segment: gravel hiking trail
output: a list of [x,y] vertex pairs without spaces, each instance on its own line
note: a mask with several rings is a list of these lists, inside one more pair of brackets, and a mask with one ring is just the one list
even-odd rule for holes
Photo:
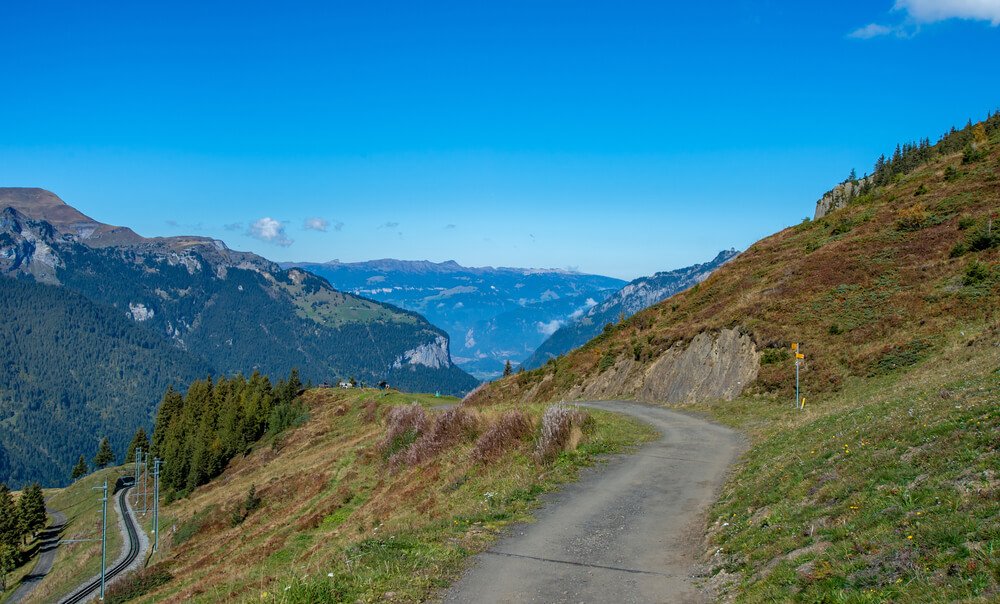
[[700,589],[694,577],[704,550],[703,536],[707,509],[713,503],[732,463],[743,449],[743,438],[737,432],[692,416],[649,405],[612,401],[581,404],[594,408],[623,413],[653,425],[663,436],[630,453],[612,456],[581,473],[580,480],[542,497],[542,505],[534,514],[535,522],[511,525],[491,548],[475,557],[469,569],[441,598],[446,602],[509,603],[678,603],[711,601],[711,595]]

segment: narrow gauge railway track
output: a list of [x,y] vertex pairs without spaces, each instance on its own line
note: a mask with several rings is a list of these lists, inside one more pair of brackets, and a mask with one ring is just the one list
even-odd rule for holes
[[[138,557],[140,550],[140,544],[137,529],[128,508],[126,498],[133,485],[129,485],[121,489],[118,495],[119,507],[122,513],[128,541],[128,552],[122,561],[106,571],[105,578],[105,584],[129,567]],[[60,602],[60,604],[74,604],[87,601],[99,590],[101,581],[99,576],[94,580],[88,583]]]

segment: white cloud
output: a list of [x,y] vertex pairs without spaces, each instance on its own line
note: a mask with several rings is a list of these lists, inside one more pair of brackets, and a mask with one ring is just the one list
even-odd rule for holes
[[848,34],[848,38],[867,39],[890,35],[900,38],[912,37],[918,33],[921,25],[953,19],[964,19],[989,22],[993,26],[1000,26],[1000,0],[896,0],[892,12],[901,13],[905,15],[901,23],[886,25],[878,23],[872,23],[857,29]]
[[869,39],[880,36],[887,35],[894,33],[895,29],[891,27],[875,23],[871,23],[854,31],[849,34],[849,37],[859,39]]
[[537,330],[544,335],[549,336],[553,334],[563,325],[563,321],[556,319],[548,322],[537,322]]
[[894,10],[905,11],[915,21],[919,23],[931,23],[954,18],[989,21],[994,27],[1000,25],[1000,0],[896,0]]
[[283,223],[270,217],[264,217],[250,224],[247,234],[252,237],[270,243],[284,247],[290,246],[294,241],[287,237]]
[[574,321],[580,318],[591,308],[597,305],[597,301],[592,298],[587,298],[583,306],[579,308],[569,315],[570,320]]
[[329,221],[320,217],[310,217],[305,220],[303,226],[304,229],[322,232],[327,232],[330,225]]

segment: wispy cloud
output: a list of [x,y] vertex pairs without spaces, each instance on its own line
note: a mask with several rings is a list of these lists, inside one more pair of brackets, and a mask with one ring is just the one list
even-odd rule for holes
[[240,222],[236,222],[223,225],[223,228],[228,231],[240,231],[244,230],[244,223]]
[[894,10],[906,11],[909,17],[919,23],[931,23],[955,18],[972,20],[989,21],[993,27],[1000,25],[1000,0],[896,0]]
[[453,230],[457,228],[458,227],[454,224],[448,224],[443,227],[447,230]]
[[893,27],[888,26],[875,23],[872,23],[859,28],[848,34],[849,37],[857,39],[868,39],[893,34],[895,30]]
[[563,325],[563,321],[556,319],[548,322],[537,322],[536,326],[538,331],[544,335],[549,336],[553,334]]
[[954,19],[961,19],[979,21],[987,21],[994,27],[1000,25],[1000,0],[896,0],[891,12],[903,15],[901,22],[886,24],[873,22],[849,33],[848,37],[858,39],[869,39],[886,36],[893,36],[899,38],[908,38],[918,34],[922,25]]
[[379,229],[394,229],[399,226],[400,222],[388,221],[378,226]]
[[305,220],[303,224],[303,229],[323,232],[327,232],[330,225],[329,221],[320,217],[310,217]]
[[286,233],[284,223],[270,217],[263,217],[250,224],[247,234],[252,237],[262,241],[284,247],[290,246],[294,241],[289,238]]

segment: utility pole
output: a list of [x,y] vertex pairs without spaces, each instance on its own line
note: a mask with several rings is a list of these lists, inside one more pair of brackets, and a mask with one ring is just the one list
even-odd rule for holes
[[144,457],[143,466],[143,516],[145,516],[147,512],[148,502],[148,454]]
[[134,467],[134,478],[133,485],[137,486],[139,478],[139,469],[141,461],[142,450],[141,447],[137,447],[135,452]]
[[154,533],[153,550],[154,552],[158,551],[158,539],[159,525],[158,521],[159,501],[159,480],[161,460],[158,457],[154,459],[154,490],[153,513],[153,529]]
[[106,561],[106,536],[107,514],[108,492],[108,484],[106,478],[102,487],[92,487],[96,490],[102,490],[102,510],[101,563],[100,590],[99,599],[103,602],[105,593]]

